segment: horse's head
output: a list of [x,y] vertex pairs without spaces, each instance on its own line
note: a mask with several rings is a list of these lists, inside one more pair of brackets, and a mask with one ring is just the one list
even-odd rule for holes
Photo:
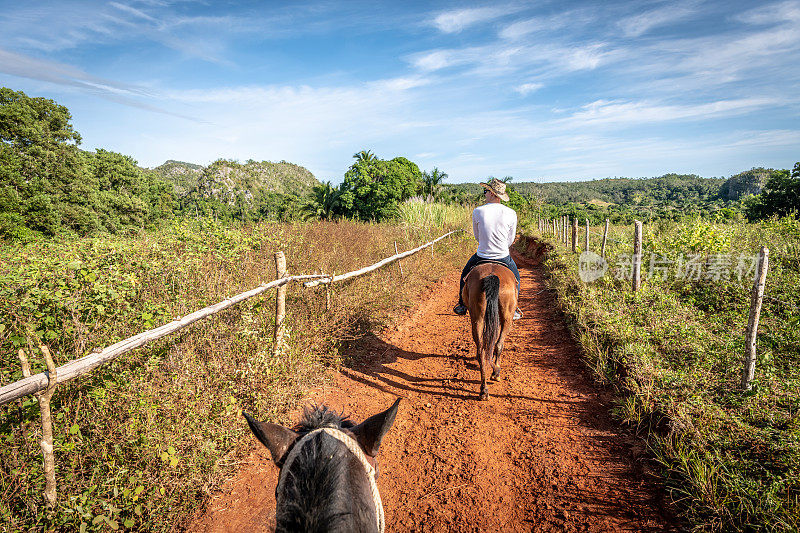
[[394,422],[400,398],[390,408],[356,425],[346,417],[324,406],[307,407],[299,424],[293,429],[270,423],[257,421],[244,412],[250,428],[261,443],[269,449],[273,460],[280,469],[279,481],[276,490],[277,507],[276,512],[277,531],[384,531],[383,510],[376,482],[378,473],[376,459],[382,439]]

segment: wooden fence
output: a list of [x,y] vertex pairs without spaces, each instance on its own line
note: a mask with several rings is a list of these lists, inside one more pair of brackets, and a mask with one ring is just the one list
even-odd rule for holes
[[[764,245],[759,253],[751,294],[751,302],[747,327],[741,379],[741,388],[749,391],[754,376],[756,357],[756,341],[758,326],[764,294],[768,265],[769,249]],[[633,238],[631,244],[633,248],[633,253],[631,257],[631,282],[633,292],[641,289],[642,239],[643,223],[637,220],[634,224]],[[558,219],[548,220],[540,217],[538,221],[538,228],[541,235],[551,234],[556,243],[567,247],[566,228],[570,226],[568,216],[563,216]],[[585,237],[583,250],[578,250],[577,246],[578,234],[578,219],[573,219],[571,227],[572,238],[571,253],[590,252],[589,243],[589,221],[585,218]],[[600,256],[605,261],[606,247],[608,239],[609,225],[609,219],[605,219]]]
[[[0,406],[31,394],[35,395],[40,405],[44,438],[40,443],[44,459],[46,480],[45,499],[49,506],[55,505],[56,497],[55,470],[52,435],[52,421],[50,415],[50,401],[57,385],[73,379],[117,358],[121,355],[175,332],[247,299],[257,296],[271,289],[277,289],[275,330],[273,342],[273,353],[277,354],[280,348],[284,330],[286,286],[293,282],[303,282],[305,287],[312,287],[321,284],[328,286],[332,283],[343,281],[369,273],[432,246],[446,237],[465,230],[454,230],[411,250],[393,255],[367,267],[340,275],[328,274],[299,275],[287,276],[284,252],[275,253],[277,279],[197,311],[156,328],[138,334],[56,368],[47,346],[40,346],[49,370],[35,375],[30,375],[30,367],[27,356],[22,349],[19,353],[24,379],[0,387]],[[329,294],[326,290],[326,308],[330,309]]]

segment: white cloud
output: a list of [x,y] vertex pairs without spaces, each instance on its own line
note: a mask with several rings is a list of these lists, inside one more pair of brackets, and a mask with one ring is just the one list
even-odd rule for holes
[[774,3],[759,7],[745,12],[737,16],[736,19],[747,24],[760,25],[776,24],[788,21],[796,22],[800,21],[800,2],[794,1],[787,1]]
[[599,100],[583,106],[581,111],[573,113],[570,117],[554,121],[558,124],[569,127],[584,126],[626,126],[647,123],[647,124],[680,120],[697,120],[745,114],[777,104],[776,100],[769,98],[742,98],[744,99],[722,100],[707,103],[688,105],[675,105],[655,104],[647,102],[631,102]]
[[531,34],[540,33],[551,33],[556,32],[568,26],[573,33],[596,21],[596,17],[584,10],[572,10],[547,16],[540,16],[516,21],[503,28],[499,33],[500,38],[506,40],[519,40],[525,38],[530,38]]
[[0,49],[0,72],[12,76],[45,82],[58,86],[76,88],[85,93],[127,106],[163,114],[171,115],[198,123],[198,119],[179,113],[175,113],[160,106],[149,103],[155,99],[156,95],[143,87],[121,83],[91,75],[73,66],[65,64],[41,59]]
[[485,8],[472,8],[449,11],[438,14],[433,20],[431,24],[444,33],[457,33],[472,25],[493,20],[506,15],[515,11],[517,9],[509,8],[483,7]]
[[457,62],[454,60],[452,51],[446,50],[437,50],[413,55],[411,61],[412,65],[418,69],[425,71],[433,71],[442,69],[451,66]]
[[541,18],[534,18],[515,22],[505,27],[499,34],[501,38],[509,40],[516,40],[527,36],[535,32],[547,29],[551,29],[546,20]]
[[523,96],[526,96],[531,93],[537,91],[545,85],[542,83],[527,83],[516,86],[514,90]]
[[625,36],[630,37],[638,37],[648,32],[654,28],[663,26],[681,20],[685,19],[694,14],[695,10],[692,6],[671,4],[658,9],[648,11],[637,15],[626,17],[619,21],[618,25],[622,30]]
[[417,76],[412,76],[410,77],[402,77],[380,80],[374,82],[370,82],[368,86],[372,87],[379,91],[401,92],[424,86],[429,84],[431,80]]
[[157,22],[157,19],[131,6],[126,4],[122,4],[118,2],[109,2],[109,5],[113,6],[119,10],[132,15],[137,18],[139,18],[151,22]]
[[603,50],[604,44],[592,44],[587,46],[576,48],[571,50],[565,59],[565,63],[569,70],[575,71],[584,70],[591,70],[595,69],[611,57],[609,52]]

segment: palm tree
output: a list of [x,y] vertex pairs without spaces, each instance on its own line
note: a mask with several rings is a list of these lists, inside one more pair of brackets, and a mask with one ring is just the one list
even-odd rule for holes
[[423,194],[429,201],[434,199],[437,195],[441,188],[441,182],[448,177],[448,174],[440,171],[437,167],[434,167],[433,171],[423,173]]
[[377,161],[378,158],[369,150],[363,150],[353,155],[353,158],[357,160],[357,162],[364,162],[368,164]]
[[329,220],[335,218],[340,204],[339,199],[342,192],[337,188],[332,186],[329,181],[313,187],[311,196],[305,204],[300,209],[303,219],[308,220]]

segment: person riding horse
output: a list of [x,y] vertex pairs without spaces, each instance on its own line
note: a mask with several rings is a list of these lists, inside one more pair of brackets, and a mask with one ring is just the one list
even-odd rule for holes
[[[509,253],[509,248],[514,241],[516,234],[517,216],[515,211],[500,202],[509,200],[505,183],[495,178],[488,183],[479,183],[484,189],[486,203],[474,209],[472,216],[474,236],[478,242],[477,252],[468,260],[461,274],[458,303],[452,311],[459,315],[466,315],[467,309],[463,302],[462,293],[466,277],[472,268],[483,262],[494,262],[501,263],[509,268],[516,278],[518,295],[520,288],[520,275],[516,265]],[[514,314],[514,321],[522,317],[522,312],[517,308]]]

